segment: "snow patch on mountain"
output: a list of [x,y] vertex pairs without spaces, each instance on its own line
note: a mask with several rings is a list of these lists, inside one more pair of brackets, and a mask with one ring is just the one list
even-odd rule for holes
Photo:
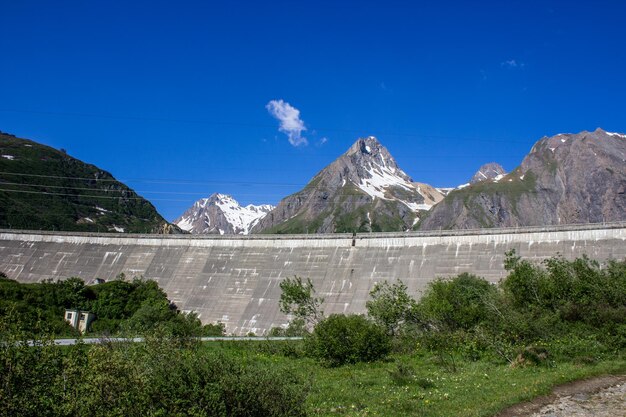
[[[356,151],[360,148],[364,157],[361,162],[364,163],[363,170],[359,172],[357,187],[373,198],[379,198],[385,200],[401,202],[414,212],[422,210],[428,210],[437,202],[420,189],[405,172],[398,167],[396,162],[380,144],[375,137],[369,136],[359,147],[359,141],[351,150]],[[409,196],[418,194],[424,198],[424,203],[418,203],[405,199],[397,195],[398,188],[400,193]],[[431,193],[439,193],[432,187]]]
[[[349,149],[317,174],[302,190],[283,199],[272,213],[259,221],[252,231],[254,233],[268,231],[275,233],[331,233],[355,229],[370,230],[408,230],[416,224],[415,219],[421,216],[421,212],[428,210],[443,199],[443,193],[428,184],[414,182],[399,166],[387,149],[373,136],[357,139]],[[314,231],[308,226],[315,226]]]
[[621,133],[611,132],[605,132],[610,136],[616,137],[614,136],[620,137],[626,139],[626,135]]
[[445,196],[451,192],[452,191],[456,189],[455,187],[436,187],[436,190],[444,196]]
[[247,235],[252,227],[274,207],[270,205],[266,205],[256,206],[251,204],[244,207],[240,206],[238,202],[231,197],[227,195],[218,194],[219,201],[216,204],[223,212],[229,224],[230,224],[237,230],[241,230],[240,234]]
[[357,184],[359,188],[371,196],[386,199],[385,194],[385,189],[389,187],[397,186],[410,191],[413,187],[402,178],[388,168],[383,166],[376,166],[367,171],[371,177],[367,178],[362,178],[360,183]]
[[174,223],[182,229],[191,233],[198,234],[218,233],[222,235],[225,234],[240,234],[247,235],[257,222],[274,208],[272,205],[253,205],[241,206],[232,196],[216,193],[209,197],[199,200],[178,219]]

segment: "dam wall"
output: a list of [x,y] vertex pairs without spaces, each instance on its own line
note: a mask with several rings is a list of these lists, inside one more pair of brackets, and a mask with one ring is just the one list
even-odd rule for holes
[[21,282],[39,282],[45,279],[61,279],[76,276],[89,282],[96,278],[111,280],[122,272],[128,277],[140,276],[157,281],[182,311],[196,311],[203,322],[224,322],[228,333],[262,335],[274,326],[286,325],[288,317],[279,312],[280,282],[287,277],[298,276],[311,278],[319,295],[325,298],[324,313],[363,313],[371,288],[379,281],[401,279],[414,297],[419,297],[429,282],[438,277],[447,277],[468,271],[495,283],[505,276],[503,265],[505,251],[514,249],[524,258],[537,261],[559,254],[569,259],[584,255],[602,261],[611,258],[621,260],[626,258],[626,223],[609,224],[510,229],[495,229],[425,232],[315,235],[284,235],[222,236],[98,234],[0,230],[0,271]]

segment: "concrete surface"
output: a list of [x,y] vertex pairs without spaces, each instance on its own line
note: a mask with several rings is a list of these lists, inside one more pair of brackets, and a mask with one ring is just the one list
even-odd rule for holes
[[140,276],[157,281],[171,299],[184,311],[196,311],[203,322],[223,322],[229,333],[243,335],[252,332],[260,336],[273,327],[287,324],[288,318],[279,312],[280,281],[295,275],[311,278],[318,293],[326,299],[323,308],[326,314],[339,312],[364,313],[369,291],[376,282],[399,279],[406,283],[411,293],[417,297],[434,278],[451,276],[466,271],[496,282],[504,276],[503,261],[505,251],[514,249],[525,258],[539,261],[559,253],[570,259],[584,254],[599,260],[626,258],[626,223],[609,224],[515,229],[462,230],[458,231],[326,235],[228,236],[93,234],[0,230],[0,271],[21,282],[33,282],[77,276],[88,282],[97,277],[110,280],[120,273],[126,273],[127,277]]
[[[60,339],[54,339],[54,344],[60,346],[70,346],[78,344],[80,342],[86,344],[99,344],[111,342],[125,342],[140,343],[145,341],[143,337],[126,338],[116,337],[91,337],[78,339],[74,338]],[[301,340],[303,337],[250,337],[246,336],[234,337],[229,337],[201,337],[197,338],[198,341],[205,342],[233,341],[238,342],[276,341],[295,340]],[[28,345],[32,346],[36,344],[41,344],[41,341],[28,341]]]

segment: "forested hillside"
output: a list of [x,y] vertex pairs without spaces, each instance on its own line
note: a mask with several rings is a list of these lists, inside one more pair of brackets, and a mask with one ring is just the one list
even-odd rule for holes
[[85,163],[69,155],[63,150],[59,150],[31,141],[0,132],[0,228],[78,231],[145,233],[172,233],[180,230],[164,220],[151,203],[117,180],[109,173],[93,165]]

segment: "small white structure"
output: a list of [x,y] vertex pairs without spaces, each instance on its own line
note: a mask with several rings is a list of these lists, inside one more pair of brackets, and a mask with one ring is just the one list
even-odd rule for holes
[[77,309],[69,310],[69,309],[65,311],[65,320],[73,327],[78,330],[82,333],[86,332],[91,322],[95,319],[95,315],[91,312],[76,310]]

